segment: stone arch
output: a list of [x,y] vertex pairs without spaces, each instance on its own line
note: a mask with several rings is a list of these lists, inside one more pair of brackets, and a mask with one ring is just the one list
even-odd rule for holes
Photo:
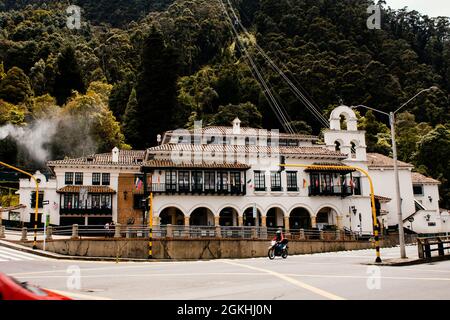
[[345,145],[343,140],[341,139],[337,139],[334,141],[335,151],[340,151],[343,149],[341,148],[345,146]]
[[164,205],[158,209],[160,210],[157,211],[157,215],[160,216],[162,212],[166,209],[171,207],[175,208],[179,210],[185,215],[186,215],[187,210],[186,210],[180,206],[176,204],[166,204],[168,205]]
[[289,216],[289,220],[290,230],[309,229],[313,228],[312,227],[312,222],[311,218],[312,216],[311,211],[306,208],[303,206],[297,206],[291,210]]
[[208,207],[199,205],[194,208],[190,213],[189,218],[189,224],[195,226],[214,226],[215,224],[215,217],[212,210]]
[[266,226],[269,228],[273,228],[284,227],[284,223],[285,211],[283,207],[279,205],[274,205],[267,210],[266,215]]
[[[246,226],[255,226],[257,221],[256,222],[256,217],[253,217],[253,206],[249,207],[247,207],[247,208],[243,210],[243,225]],[[256,210],[257,208],[258,221],[258,225],[261,226],[262,224],[262,213],[263,211],[257,205]]]
[[349,131],[357,131],[357,118],[355,113],[352,109],[347,106],[339,106],[333,110],[330,116],[330,129],[335,130],[341,130],[341,116],[344,116],[347,124],[347,126],[346,130]]
[[181,210],[174,206],[168,206],[162,210],[161,211],[159,215],[160,219],[160,225],[165,225],[169,224],[176,225],[184,225],[185,221],[184,219],[185,217],[184,213]]
[[239,218],[238,210],[231,206],[226,206],[228,207],[225,207],[219,211],[219,225],[222,226],[238,226],[239,224]]
[[339,225],[339,220],[341,216],[339,212],[334,206],[324,205],[317,211],[316,216],[316,224],[319,229],[324,229],[328,228],[332,226],[338,227]]

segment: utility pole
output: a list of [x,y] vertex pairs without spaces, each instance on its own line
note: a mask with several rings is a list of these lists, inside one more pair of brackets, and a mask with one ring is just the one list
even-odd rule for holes
[[430,88],[422,90],[406,102],[393,112],[388,113],[380,110],[362,105],[355,106],[351,108],[356,108],[360,107],[374,111],[388,116],[390,122],[391,132],[392,148],[394,164],[394,175],[395,185],[397,213],[399,234],[399,239],[401,258],[403,259],[407,258],[406,253],[404,233],[403,225],[402,204],[401,196],[400,191],[400,183],[398,167],[397,158],[397,152],[395,128],[395,115],[403,108],[417,97],[423,93],[428,92],[432,90],[438,90],[439,88],[435,86],[430,87]]
[[400,183],[398,167],[397,158],[396,134],[395,131],[395,116],[394,112],[390,112],[389,116],[390,120],[392,145],[394,165],[395,184],[396,192],[396,196],[397,216],[398,220],[399,240],[401,258],[404,259],[406,258],[406,253],[404,233],[403,222],[402,207],[402,203],[400,191]]

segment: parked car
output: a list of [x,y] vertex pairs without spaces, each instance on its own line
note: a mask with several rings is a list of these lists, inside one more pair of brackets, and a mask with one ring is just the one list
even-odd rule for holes
[[32,285],[26,282],[21,282],[14,278],[1,273],[0,274],[0,300],[73,300],[69,298],[46,289],[41,288],[37,286]]

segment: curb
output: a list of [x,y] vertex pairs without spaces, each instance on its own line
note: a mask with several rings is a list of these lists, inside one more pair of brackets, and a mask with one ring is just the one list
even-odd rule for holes
[[3,240],[0,240],[0,247],[2,246],[11,249],[17,250],[23,252],[40,256],[50,258],[57,260],[73,260],[88,261],[92,261],[127,262],[174,262],[195,261],[197,260],[181,259],[150,259],[124,258],[102,257],[92,257],[74,256],[62,255],[48,252],[41,250],[34,250],[30,248],[16,243]]
[[363,265],[387,266],[394,266],[392,267],[401,266],[409,266],[413,265],[426,264],[430,263],[435,262],[450,260],[450,256],[440,256],[436,257],[432,257],[431,259],[408,259],[404,261],[398,261],[401,259],[396,259],[395,261],[391,260],[388,259],[383,262],[379,263],[374,262],[372,263],[364,263]]

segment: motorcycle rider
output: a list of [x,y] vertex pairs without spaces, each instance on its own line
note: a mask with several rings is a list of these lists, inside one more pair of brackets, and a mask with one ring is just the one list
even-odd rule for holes
[[276,234],[274,238],[272,240],[276,242],[276,245],[274,245],[278,248],[281,248],[281,244],[284,242],[285,238],[283,233],[281,229],[280,229],[276,231]]

